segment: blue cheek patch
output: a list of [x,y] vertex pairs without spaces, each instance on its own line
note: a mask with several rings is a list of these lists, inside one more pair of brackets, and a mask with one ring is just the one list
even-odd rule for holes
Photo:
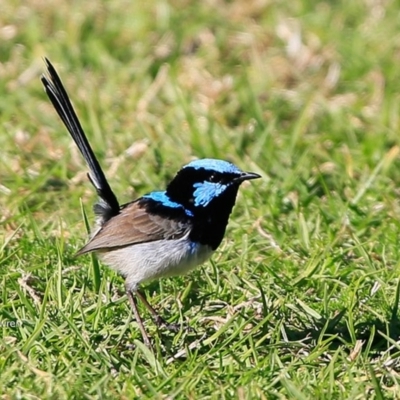
[[185,209],[182,205],[171,200],[170,199],[167,195],[165,191],[155,191],[143,196],[143,198],[148,198],[160,203],[165,206],[168,207],[177,209],[181,209],[185,211],[186,215],[193,217],[193,213],[189,210]]
[[206,207],[212,200],[220,195],[227,187],[227,185],[223,185],[218,183],[214,183],[205,181],[206,182],[196,183],[192,186],[196,189],[193,194],[194,196],[194,203],[195,207],[200,206]]

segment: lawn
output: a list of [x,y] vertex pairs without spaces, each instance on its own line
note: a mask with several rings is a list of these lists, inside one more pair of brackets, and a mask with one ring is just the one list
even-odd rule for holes
[[[314,2],[303,0],[285,2],[257,0],[173,1],[20,1],[12,0],[0,4],[0,393],[2,399],[128,399],[137,398],[182,399],[400,399],[400,326],[398,305],[400,296],[400,22],[398,2],[368,0]],[[144,307],[140,308],[154,344],[154,353],[144,346],[124,292],[123,279],[101,264],[99,280],[95,258],[73,256],[87,241],[86,217],[93,223],[92,205],[97,197],[86,177],[86,166],[43,91],[40,80],[46,56],[56,65],[93,147],[121,204],[156,189],[163,189],[179,168],[197,157],[228,159],[243,169],[261,174],[262,178],[242,186],[224,241],[212,259],[188,275],[151,283],[143,287],[150,301],[168,321],[183,324],[179,333],[158,331]]]

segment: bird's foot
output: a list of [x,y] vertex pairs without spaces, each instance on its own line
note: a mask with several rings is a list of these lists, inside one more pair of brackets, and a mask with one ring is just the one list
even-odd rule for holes
[[176,323],[170,323],[164,320],[161,316],[157,315],[154,319],[154,321],[158,328],[169,330],[169,331],[177,333],[181,329],[181,325]]
[[194,332],[193,328],[185,324],[174,323],[170,323],[165,320],[160,316],[159,315],[153,319],[158,328],[167,330],[175,333],[179,332],[182,328],[187,331],[190,332]]

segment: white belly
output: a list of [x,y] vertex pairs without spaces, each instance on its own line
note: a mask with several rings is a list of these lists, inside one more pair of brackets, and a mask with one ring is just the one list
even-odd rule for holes
[[164,240],[132,245],[124,248],[106,252],[99,252],[99,257],[108,265],[126,278],[126,283],[130,290],[135,290],[143,282],[159,278],[185,274],[208,259],[213,252],[210,246],[192,243],[187,236],[177,240]]

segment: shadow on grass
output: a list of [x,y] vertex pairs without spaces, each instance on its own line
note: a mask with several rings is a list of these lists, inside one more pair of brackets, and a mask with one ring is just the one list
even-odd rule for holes
[[[384,351],[395,352],[400,351],[400,346],[396,345],[400,337],[400,322],[396,307],[387,318],[375,318],[365,322],[356,323],[351,329],[345,318],[348,309],[343,309],[332,318],[315,321],[310,326],[310,320],[305,323],[301,322],[296,326],[281,321],[285,336],[285,340],[278,341],[269,339],[265,339],[273,329],[270,322],[264,323],[256,334],[251,335],[253,342],[262,341],[262,347],[268,350],[268,346],[292,348],[295,344],[300,344],[312,349],[320,343],[328,350],[335,350],[341,347],[351,353],[355,347],[355,341],[362,341],[364,349],[368,350],[362,354],[371,358],[379,357]],[[202,342],[216,333],[214,329],[202,326],[198,333],[195,329],[182,336],[182,340],[179,347],[188,347],[196,340]],[[228,330],[211,344],[206,345],[203,343],[195,348],[198,354],[205,354],[212,348],[218,347],[217,341],[221,343],[230,338]],[[172,355],[176,352],[170,333],[159,331],[160,338],[165,348],[166,353]]]
[[[306,326],[302,323],[304,328],[283,324],[284,332],[287,340],[280,342],[283,347],[285,343],[289,346],[295,343],[301,343],[311,348],[315,347],[320,343],[330,350],[335,350],[340,347],[352,352],[355,347],[355,341],[362,341],[364,347],[368,347],[368,351],[362,354],[372,358],[379,356],[383,351],[399,351],[400,347],[394,343],[400,339],[400,322],[397,313],[393,313],[386,319],[375,318],[368,321],[354,324],[353,328],[350,328],[348,323],[344,319],[347,309],[343,309],[330,319],[322,319],[315,321],[312,326]],[[268,325],[263,327],[264,335],[269,329]],[[364,345],[368,342],[368,346]]]

